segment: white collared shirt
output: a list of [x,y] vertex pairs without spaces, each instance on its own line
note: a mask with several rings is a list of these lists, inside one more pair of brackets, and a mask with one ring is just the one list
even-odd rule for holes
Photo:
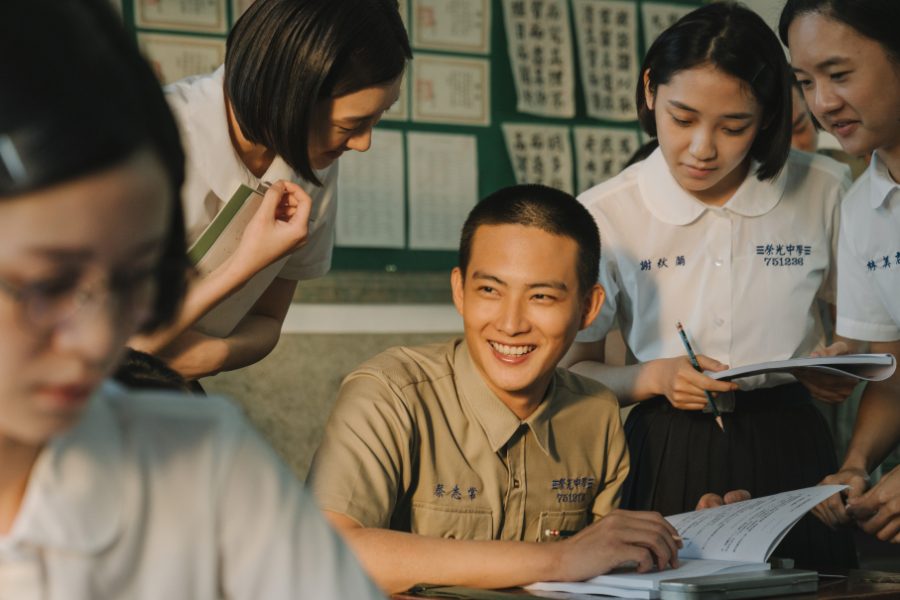
[[[640,362],[685,355],[675,324],[682,321],[696,352],[736,366],[809,354],[824,339],[823,328],[816,305],[817,296],[833,303],[833,258],[836,249],[840,198],[849,185],[848,169],[827,157],[792,151],[782,172],[773,180],[760,182],[754,174],[758,164],[751,166],[750,174],[723,207],[707,206],[680,187],[669,170],[658,148],[650,157],[578,196],[597,221],[602,245],[599,280],[608,294],[600,314],[590,327],[579,334],[578,341],[602,340],[617,321],[631,353]],[[738,382],[747,389],[776,385],[794,379],[787,375],[747,378]]]
[[231,404],[215,398],[191,398],[176,394],[131,392],[107,383],[96,394],[79,424],[43,449],[33,469],[20,511],[9,534],[0,538],[0,598],[56,600],[132,599],[157,600],[332,598],[383,598],[330,527],[300,484]]
[[842,207],[842,219],[839,252],[838,304],[837,333],[848,338],[869,341],[887,342],[900,339],[900,184],[892,179],[888,170],[875,151],[869,166],[848,192]]
[[304,180],[277,155],[262,178],[257,178],[247,169],[233,149],[228,130],[224,91],[224,65],[211,74],[186,78],[166,87],[166,96],[178,122],[187,157],[185,182],[181,192],[189,244],[199,236],[241,184],[256,189],[261,182],[273,182],[280,179],[294,181],[310,195],[313,202],[308,242],[295,252],[279,273],[279,277],[292,280],[311,279],[325,275],[330,268],[334,238],[337,198],[337,162],[315,173],[324,186],[318,187]]

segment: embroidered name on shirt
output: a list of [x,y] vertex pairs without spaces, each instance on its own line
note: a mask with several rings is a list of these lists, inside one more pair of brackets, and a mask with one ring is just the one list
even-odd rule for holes
[[446,498],[459,501],[466,497],[471,501],[475,500],[479,491],[476,487],[469,486],[464,493],[458,484],[455,484],[448,490],[444,483],[437,483],[433,493],[434,497],[441,499]]
[[653,259],[649,259],[641,260],[639,264],[640,268],[640,271],[652,271],[655,264],[657,270],[668,269],[672,264],[676,267],[682,267],[686,265],[685,257],[682,255],[677,255],[672,262],[671,257],[664,257]]
[[889,269],[893,266],[900,267],[900,251],[895,253],[893,260],[890,255],[886,255],[866,261],[866,267],[867,271],[872,272],[885,269]]
[[558,503],[584,503],[588,498],[589,491],[593,489],[595,481],[594,477],[587,477],[565,478],[555,479],[551,481],[551,489],[557,491],[556,498]]
[[776,267],[787,266],[803,266],[805,256],[810,256],[813,248],[809,245],[797,244],[766,243],[756,246],[756,255],[764,257],[764,262],[766,266]]

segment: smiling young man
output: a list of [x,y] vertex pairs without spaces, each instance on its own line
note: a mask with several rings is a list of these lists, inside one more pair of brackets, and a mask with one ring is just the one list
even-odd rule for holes
[[310,471],[311,486],[328,519],[346,537],[373,578],[387,591],[399,591],[421,582],[479,587],[507,587],[542,580],[581,580],[633,561],[643,570],[673,564],[678,544],[675,530],[657,514],[615,511],[629,465],[616,400],[605,387],[556,367],[579,331],[592,321],[603,302],[603,289],[595,282],[601,242],[593,219],[572,196],[540,185],[506,187],[482,201],[471,212],[462,231],[459,265],[451,275],[454,302],[464,321],[465,338],[428,346],[391,348],[360,366],[345,379]]

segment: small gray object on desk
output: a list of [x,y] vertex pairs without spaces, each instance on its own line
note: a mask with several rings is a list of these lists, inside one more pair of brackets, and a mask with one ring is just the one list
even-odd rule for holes
[[816,592],[818,587],[818,574],[814,571],[791,569],[775,569],[764,571],[725,575],[715,575],[667,580],[660,582],[660,600],[729,600],[759,598]]

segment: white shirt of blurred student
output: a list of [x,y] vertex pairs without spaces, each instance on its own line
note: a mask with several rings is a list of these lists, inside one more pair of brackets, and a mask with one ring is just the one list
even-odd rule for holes
[[160,162],[143,150],[119,166],[0,202],[0,276],[5,284],[0,297],[0,503],[0,599],[85,600],[96,598],[294,598],[307,593],[316,598],[381,597],[335,534],[328,527],[301,485],[233,409],[216,400],[193,402],[181,397],[145,397],[101,384],[116,364],[127,340],[145,319],[157,293],[157,265],[162,255],[172,200]]
[[854,184],[843,202],[839,257],[838,315],[836,328],[837,334],[853,339],[877,342],[888,342],[900,339],[900,184],[893,179],[876,151],[868,168]]

